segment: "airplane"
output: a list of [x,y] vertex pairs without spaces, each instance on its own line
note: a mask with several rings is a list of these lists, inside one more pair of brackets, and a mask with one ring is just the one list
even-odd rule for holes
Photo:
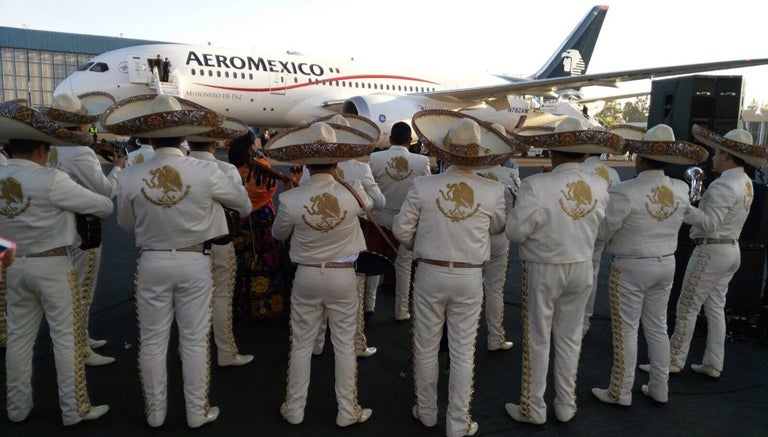
[[[551,124],[567,116],[583,116],[579,89],[588,86],[617,86],[619,82],[768,64],[768,59],[737,60],[592,74],[585,74],[608,9],[604,4],[591,9],[537,73],[527,77],[514,77],[487,73],[452,75],[444,69],[432,73],[413,69],[363,65],[353,60],[340,61],[316,58],[293,52],[276,54],[181,44],[158,44],[129,47],[104,53],[91,59],[57,86],[53,94],[68,93],[101,97],[90,100],[102,108],[88,108],[96,114],[113,103],[133,96],[155,93],[177,95],[230,117],[238,118],[253,126],[274,128],[295,126],[323,116],[339,113],[358,114],[371,120],[381,128],[380,144],[386,143],[392,125],[400,120],[409,123],[413,114],[424,109],[444,109],[460,111],[491,123],[499,123],[509,130],[524,126]],[[170,60],[170,72],[163,72],[157,56]]]

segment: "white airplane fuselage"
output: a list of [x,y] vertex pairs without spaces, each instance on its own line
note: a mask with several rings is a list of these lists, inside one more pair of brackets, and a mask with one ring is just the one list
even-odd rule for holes
[[227,116],[240,119],[251,125],[275,127],[287,127],[310,121],[315,118],[339,112],[344,102],[352,98],[358,112],[380,125],[385,140],[391,125],[398,121],[409,121],[414,112],[423,109],[443,109],[462,110],[490,122],[499,122],[511,131],[523,114],[530,120],[535,111],[521,98],[513,108],[497,111],[484,103],[467,108],[462,102],[438,101],[421,94],[446,89],[473,88],[509,84],[507,79],[487,73],[449,76],[443,72],[432,73],[366,65],[356,61],[335,61],[294,54],[269,54],[211,47],[173,44],[162,44],[131,47],[109,52],[95,57],[88,62],[107,65],[78,70],[59,85],[54,93],[71,92],[77,95],[91,91],[108,93],[117,101],[134,96],[159,92],[148,63],[158,55],[170,61],[169,84],[162,85],[163,91],[190,100]]

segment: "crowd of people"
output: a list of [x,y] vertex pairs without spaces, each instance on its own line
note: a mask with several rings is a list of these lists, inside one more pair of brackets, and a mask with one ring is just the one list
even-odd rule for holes
[[[504,406],[514,421],[542,425],[547,419],[546,389],[551,348],[554,353],[554,413],[558,421],[569,422],[578,410],[575,395],[578,360],[594,303],[601,255],[611,255],[609,290],[614,354],[608,388],[592,388],[595,398],[608,404],[630,405],[637,364],[638,327],[642,322],[651,363],[638,366],[650,376],[641,393],[661,404],[668,402],[668,377],[684,369],[697,315],[702,307],[708,319],[707,347],[701,363],[690,369],[716,379],[724,369],[725,295],[739,264],[739,235],[755,195],[744,167],[768,164],[768,151],[739,128],[723,136],[695,125],[693,135],[713,150],[713,171],[719,173],[695,206],[686,183],[663,175],[666,164],[698,165],[709,156],[705,147],[677,139],[666,124],[648,129],[588,129],[579,118],[566,118],[552,130],[514,132],[451,110],[426,110],[392,126],[386,150],[374,151],[381,133],[374,123],[355,115],[323,117],[277,135],[257,137],[245,124],[164,94],[122,104],[100,117],[76,96],[63,94],[48,108],[37,110],[18,103],[0,103],[0,140],[9,156],[0,160],[0,231],[17,242],[2,258],[8,418],[15,423],[27,419],[32,409],[32,347],[43,316],[47,319],[53,344],[62,421],[65,426],[102,417],[110,407],[91,404],[84,367],[109,365],[114,359],[94,352],[107,342],[88,335],[88,319],[101,257],[101,219],[115,212],[120,229],[133,234],[140,252],[136,268],[136,302],[140,343],[138,367],[148,426],[162,427],[168,411],[167,354],[173,321],[178,327],[187,426],[195,429],[218,419],[219,409],[209,403],[211,330],[219,366],[246,366],[255,356],[240,353],[233,334],[232,317],[263,319],[287,316],[291,328],[285,398],[278,410],[286,422],[299,425],[304,420],[313,354],[322,353],[328,328],[335,358],[336,425],[346,427],[368,421],[374,411],[359,404],[357,360],[378,353],[365,337],[365,317],[374,311],[380,277],[359,269],[360,254],[373,249],[360,227],[360,217],[385,230],[397,244],[390,258],[395,280],[395,321],[412,321],[415,400],[409,413],[427,428],[438,425],[438,350],[445,335],[450,362],[445,431],[448,436],[475,435],[481,426],[471,416],[476,341],[481,313],[485,310],[488,352],[513,349],[505,334],[503,301],[510,242],[517,244],[522,265],[522,366],[520,399]],[[686,271],[671,339],[667,332],[667,307],[674,274],[677,236],[683,222],[690,224],[695,248]],[[110,132],[137,138],[138,150],[112,158],[113,167],[106,176],[91,145],[89,127],[98,121]],[[511,158],[529,146],[549,149],[552,167],[522,180]],[[598,156],[628,151],[636,156],[637,177],[623,182]],[[414,135],[446,168],[432,175],[427,157],[408,150]],[[294,164],[289,176],[271,167],[270,159]],[[217,143],[227,144],[229,163],[215,158]]]

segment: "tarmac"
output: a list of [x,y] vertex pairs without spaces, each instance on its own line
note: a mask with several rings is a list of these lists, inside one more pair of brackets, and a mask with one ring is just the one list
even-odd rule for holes
[[[281,419],[279,409],[285,394],[289,334],[287,318],[263,321],[235,320],[235,337],[242,354],[255,354],[255,361],[244,367],[217,368],[214,347],[212,353],[210,403],[221,408],[220,419],[197,430],[187,429],[182,392],[181,364],[177,352],[177,335],[173,334],[168,354],[169,392],[168,417],[163,427],[155,431],[147,426],[137,367],[137,333],[134,297],[134,276],[137,253],[132,236],[117,229],[114,214],[104,221],[103,256],[95,300],[91,310],[90,331],[93,337],[110,341],[99,353],[117,358],[113,365],[87,369],[88,385],[93,404],[109,403],[111,410],[101,419],[63,428],[58,407],[53,353],[44,322],[35,349],[33,382],[35,406],[29,418],[18,425],[0,417],[0,436],[108,436],[163,435],[237,436],[266,435],[293,436],[437,436],[445,434],[444,416],[447,399],[447,374],[440,373],[438,426],[428,430],[410,416],[414,397],[412,373],[408,360],[410,349],[410,325],[394,323],[394,297],[390,286],[380,290],[375,314],[367,324],[368,345],[378,347],[378,354],[358,362],[358,397],[362,406],[374,409],[372,418],[366,423],[342,429],[335,425],[336,407],[333,389],[333,354],[328,340],[323,354],[313,358],[309,397],[303,424],[294,427]],[[640,394],[640,385],[647,382],[647,374],[637,371],[632,407],[627,408],[603,404],[590,394],[591,387],[608,387],[612,362],[612,352],[607,290],[609,256],[602,257],[598,294],[592,326],[583,343],[577,384],[578,412],[569,424],[559,424],[552,413],[552,377],[545,397],[550,409],[547,425],[538,426],[516,423],[504,412],[505,402],[519,402],[521,379],[521,271],[516,245],[511,245],[505,297],[505,326],[508,339],[516,344],[510,351],[488,353],[484,318],[477,339],[472,419],[479,423],[479,436],[543,435],[706,436],[734,435],[762,436],[768,428],[768,351],[764,333],[746,336],[731,330],[725,349],[726,366],[718,381],[692,372],[689,368],[670,378],[669,403],[661,406]],[[522,177],[538,172],[549,160],[518,158]],[[694,337],[688,364],[700,362],[705,340],[700,328]],[[635,176],[631,162],[610,161],[624,180]],[[638,350],[638,362],[648,362],[643,339]],[[445,368],[447,353],[440,353],[441,366]],[[5,408],[5,396],[1,396],[0,403]],[[5,380],[4,366],[0,378]]]

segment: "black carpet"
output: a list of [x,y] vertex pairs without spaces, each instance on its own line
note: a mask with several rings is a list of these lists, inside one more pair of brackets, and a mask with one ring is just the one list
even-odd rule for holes
[[[196,431],[186,428],[180,366],[174,334],[169,350],[169,410],[165,426],[155,431],[146,424],[137,368],[137,332],[133,291],[136,252],[132,236],[117,229],[113,216],[105,221],[104,251],[98,289],[92,311],[90,331],[95,338],[106,338],[110,343],[98,352],[118,359],[113,365],[87,369],[92,404],[108,403],[112,409],[99,420],[62,428],[58,406],[54,365],[47,329],[44,325],[35,350],[33,383],[35,396],[35,409],[25,422],[14,424],[0,417],[0,436],[72,435],[233,435],[326,436],[445,435],[444,416],[447,391],[447,374],[441,373],[439,390],[440,414],[437,427],[428,430],[410,416],[414,394],[411,368],[407,364],[410,348],[410,325],[394,323],[392,291],[380,291],[375,316],[368,322],[369,345],[379,348],[376,356],[358,361],[359,403],[375,412],[367,423],[343,429],[335,426],[336,406],[333,388],[333,354],[329,340],[323,354],[313,358],[310,391],[303,425],[294,426],[282,421],[278,409],[284,398],[288,352],[288,320],[263,321],[236,321],[235,334],[241,353],[254,353],[256,360],[243,368],[218,368],[212,351],[211,404],[221,407],[220,419]],[[591,387],[608,387],[612,358],[611,339],[606,287],[609,262],[606,255],[602,262],[599,293],[591,329],[584,341],[577,383],[578,413],[569,424],[559,424],[554,417],[551,405],[553,394],[551,376],[546,398],[550,411],[547,424],[540,427],[513,422],[504,411],[505,402],[519,402],[521,366],[520,268],[514,245],[511,254],[505,298],[506,304],[505,324],[508,338],[516,344],[509,352],[486,352],[486,329],[482,321],[477,343],[472,417],[480,424],[478,435],[681,435],[689,436],[742,435],[749,436],[766,435],[768,424],[768,347],[761,336],[735,334],[726,344],[726,366],[718,382],[692,372],[689,368],[670,378],[669,403],[661,407],[640,394],[640,385],[647,382],[647,375],[638,371],[632,407],[628,408],[602,404],[590,394]],[[692,343],[689,362],[699,362],[705,342],[700,329]],[[641,339],[638,362],[647,362],[646,349]],[[632,168],[619,169],[623,179],[633,176]],[[441,353],[441,363],[445,369],[447,353]],[[0,396],[0,403],[5,410],[5,396]]]

